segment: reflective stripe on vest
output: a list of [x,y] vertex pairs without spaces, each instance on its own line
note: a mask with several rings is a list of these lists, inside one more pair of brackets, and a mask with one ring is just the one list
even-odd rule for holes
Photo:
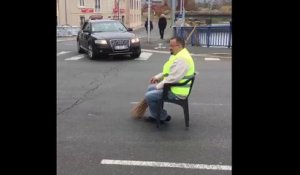
[[[176,59],[180,58],[184,59],[189,66],[189,70],[188,71],[185,75],[179,82],[180,83],[182,83],[193,76],[195,71],[194,68],[194,63],[192,58],[190,55],[190,54],[186,48],[183,49],[175,55],[170,56],[169,60],[165,63],[163,67],[163,71],[164,77],[168,76],[169,72],[170,72],[170,68],[173,63]],[[174,94],[183,96],[187,96],[189,92],[190,88],[190,83],[192,82],[190,82],[184,86],[177,86],[171,87],[171,90]]]

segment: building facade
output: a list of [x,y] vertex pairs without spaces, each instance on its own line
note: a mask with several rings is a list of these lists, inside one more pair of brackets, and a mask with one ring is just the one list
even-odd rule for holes
[[124,23],[126,27],[130,27],[134,28],[137,27],[142,26],[141,15],[141,0],[57,0],[57,25],[60,26],[64,25],[75,26],[81,26],[84,22],[86,20],[92,15],[102,15],[104,19],[118,19]]

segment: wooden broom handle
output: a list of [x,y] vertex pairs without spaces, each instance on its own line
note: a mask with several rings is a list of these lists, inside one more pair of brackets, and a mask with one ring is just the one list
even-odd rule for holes
[[193,30],[191,32],[188,36],[186,40],[185,41],[186,44],[187,42],[195,30],[196,28],[196,26],[194,26]]

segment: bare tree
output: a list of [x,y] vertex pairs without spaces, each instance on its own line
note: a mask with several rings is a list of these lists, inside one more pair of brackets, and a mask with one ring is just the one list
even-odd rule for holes
[[[187,11],[192,10],[196,10],[197,9],[195,1],[189,0],[184,0],[184,4],[185,10],[189,10]],[[177,5],[176,10],[179,10],[180,8],[180,4],[181,0],[177,0]]]

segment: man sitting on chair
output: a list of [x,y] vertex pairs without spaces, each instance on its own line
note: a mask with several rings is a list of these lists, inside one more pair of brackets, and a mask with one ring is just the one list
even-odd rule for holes
[[[150,110],[151,115],[145,119],[148,121],[156,121],[158,114],[158,108],[162,108],[161,109],[160,117],[161,121],[171,121],[171,116],[167,114],[167,111],[160,106],[159,102],[162,98],[163,94],[163,87],[165,83],[181,83],[185,81],[189,78],[194,75],[195,69],[194,62],[189,52],[185,47],[185,42],[182,38],[178,37],[172,37],[169,44],[171,56],[170,56],[168,61],[164,64],[162,72],[154,76],[150,80],[150,84],[145,94],[145,98]],[[190,86],[188,83],[186,86],[178,87],[171,87],[171,91],[169,91],[168,96],[169,99],[185,99],[189,92]]]

